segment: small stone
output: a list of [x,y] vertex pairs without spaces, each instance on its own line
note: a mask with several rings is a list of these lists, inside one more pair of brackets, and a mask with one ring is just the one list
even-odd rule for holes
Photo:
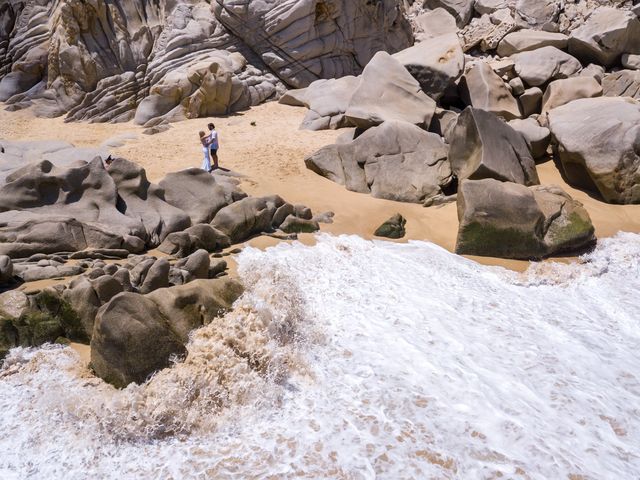
[[398,213],[386,221],[376,230],[374,234],[375,236],[388,238],[397,239],[404,237],[406,233],[405,227],[406,223],[406,219],[402,215]]
[[285,220],[280,227],[281,230],[286,233],[312,233],[318,231],[320,227],[318,223],[313,220],[309,220],[289,215]]

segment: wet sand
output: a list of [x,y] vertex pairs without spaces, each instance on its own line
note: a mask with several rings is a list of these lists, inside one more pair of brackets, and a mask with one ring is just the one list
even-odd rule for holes
[[[323,146],[332,143],[343,131],[308,132],[298,129],[307,110],[271,102],[243,112],[222,118],[190,120],[173,124],[168,131],[151,136],[142,134],[143,128],[132,123],[112,124],[64,123],[63,118],[51,119],[35,118],[30,110],[15,112],[0,111],[0,138],[19,140],[57,139],[67,141],[77,146],[95,146],[120,138],[126,144],[111,150],[114,154],[125,157],[144,166],[151,181],[159,181],[167,173],[190,167],[199,167],[201,163],[201,149],[198,139],[198,130],[204,130],[209,121],[215,122],[220,138],[219,165],[244,175],[241,187],[251,195],[278,194],[288,201],[307,205],[316,213],[335,211],[334,223],[322,225],[321,231],[334,234],[355,234],[370,239],[378,226],[395,213],[401,213],[407,220],[407,236],[400,241],[427,240],[454,251],[458,223],[455,203],[437,207],[425,208],[419,205],[376,199],[368,195],[350,192],[343,187],[319,176],[305,168],[303,159]],[[585,205],[591,216],[599,238],[615,235],[619,231],[640,232],[640,205],[624,206],[607,204],[567,185],[552,161],[537,166],[543,184],[557,184]],[[484,264],[498,265],[520,271],[527,269],[528,262],[479,257],[471,257]],[[261,249],[279,242],[271,238],[257,238],[247,243]],[[301,236],[301,241],[313,244],[313,236]]]

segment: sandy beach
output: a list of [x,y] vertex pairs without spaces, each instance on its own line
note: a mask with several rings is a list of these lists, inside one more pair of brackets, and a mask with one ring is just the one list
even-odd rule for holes
[[[322,224],[321,231],[333,234],[355,234],[368,239],[373,238],[373,232],[380,224],[395,213],[401,213],[407,220],[407,236],[400,241],[421,240],[431,241],[451,251],[455,248],[458,223],[455,203],[437,207],[424,208],[420,205],[377,199],[368,195],[350,192],[343,187],[317,175],[305,168],[304,159],[323,146],[333,143],[344,130],[312,132],[298,129],[307,109],[270,102],[240,113],[221,118],[204,118],[174,123],[168,131],[153,135],[142,135],[143,128],[131,122],[118,124],[65,123],[63,118],[47,119],[35,117],[29,109],[16,112],[0,111],[0,138],[15,140],[57,139],[67,141],[77,146],[95,146],[119,140],[125,145],[109,149],[115,154],[127,158],[144,166],[151,181],[158,181],[170,172],[201,165],[201,148],[196,134],[210,121],[215,122],[220,138],[220,165],[243,175],[242,188],[251,195],[278,194],[290,202],[305,204],[316,213],[335,211],[334,224]],[[610,237],[621,231],[640,232],[640,205],[610,205],[566,184],[552,161],[537,166],[542,184],[557,184],[585,205],[595,225],[598,238]],[[472,258],[480,263],[504,266],[519,271],[526,269],[529,262],[479,257]],[[248,243],[262,248],[277,243],[274,238],[257,238]],[[304,243],[313,243],[313,236],[301,236]]]

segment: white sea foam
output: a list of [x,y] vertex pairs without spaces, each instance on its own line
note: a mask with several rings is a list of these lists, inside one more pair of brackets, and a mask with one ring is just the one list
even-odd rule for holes
[[186,361],[157,375],[145,385],[117,391],[88,375],[71,349],[59,347],[13,351],[0,372],[0,478],[154,478],[343,478],[347,479],[460,478],[567,478],[626,479],[640,476],[640,235],[623,234],[602,242],[595,252],[575,265],[543,264],[522,275],[476,264],[427,243],[394,244],[344,237],[321,236],[316,246],[282,245],[264,252],[248,248],[240,255],[240,273],[249,289],[234,313],[194,334]]

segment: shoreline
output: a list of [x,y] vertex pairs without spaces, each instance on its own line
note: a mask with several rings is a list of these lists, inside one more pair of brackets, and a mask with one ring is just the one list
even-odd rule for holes
[[[326,145],[333,143],[344,130],[312,132],[298,129],[306,112],[306,108],[286,106],[272,101],[239,113],[220,118],[202,118],[175,123],[165,132],[150,136],[142,134],[143,128],[130,122],[118,124],[66,123],[62,117],[52,119],[35,117],[29,109],[11,113],[0,108],[0,137],[12,140],[40,140],[56,138],[81,147],[107,144],[122,145],[108,148],[113,154],[135,161],[145,168],[150,181],[157,182],[168,173],[201,165],[201,151],[196,132],[210,121],[215,122],[220,135],[220,165],[242,175],[240,187],[249,194],[259,196],[277,194],[289,202],[305,204],[316,214],[331,211],[335,213],[334,224],[321,224],[321,232],[336,235],[353,234],[369,240],[374,239],[373,233],[378,226],[394,214],[401,213],[407,220],[407,235],[399,240],[379,240],[402,242],[417,240],[432,242],[454,253],[458,224],[456,203],[430,207],[375,198],[367,194],[355,193],[306,169],[304,158]],[[610,237],[621,231],[640,233],[640,205],[617,205],[607,204],[567,185],[552,160],[537,165],[541,184],[558,184],[569,194],[584,204],[592,219],[598,238]],[[531,262],[487,257],[467,256],[472,260],[485,265],[494,265],[521,272],[527,269]],[[267,237],[249,240],[246,244],[263,249],[281,241]],[[545,261],[570,262],[578,258],[572,257],[551,257]],[[314,243],[312,238],[300,237],[304,244]]]

